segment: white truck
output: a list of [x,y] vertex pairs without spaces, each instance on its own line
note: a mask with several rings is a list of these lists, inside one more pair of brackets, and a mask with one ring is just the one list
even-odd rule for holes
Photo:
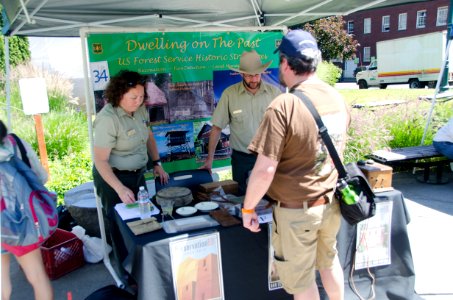
[[[446,48],[446,31],[440,31],[431,33],[397,39],[382,41],[376,43],[376,52],[377,60],[372,61],[366,70],[357,73],[356,78],[356,82],[361,90],[366,88],[376,86],[384,90],[390,84],[403,84],[408,83],[410,88],[423,88],[427,86],[430,88],[435,88],[444,57],[444,53]],[[450,55],[450,61],[453,60],[453,56]]]

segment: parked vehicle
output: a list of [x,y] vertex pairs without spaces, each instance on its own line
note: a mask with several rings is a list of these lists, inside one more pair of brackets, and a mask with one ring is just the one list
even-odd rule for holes
[[367,69],[367,66],[357,66],[354,71],[353,74],[355,79],[356,75],[357,77],[358,72],[359,72],[363,71]]
[[384,89],[390,84],[401,84],[408,83],[410,88],[423,88],[427,86],[430,88],[435,88],[444,57],[444,53],[446,48],[446,31],[442,31],[385,41],[376,42],[377,59],[370,63],[366,70],[357,73],[356,78],[356,82],[361,90],[374,86]]

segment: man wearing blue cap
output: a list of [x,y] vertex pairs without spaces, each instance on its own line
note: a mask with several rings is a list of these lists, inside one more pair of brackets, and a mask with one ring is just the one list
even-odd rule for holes
[[[314,119],[308,109],[298,97],[290,92],[279,96],[271,102],[256,135],[252,140],[248,148],[252,152],[257,153],[258,157],[250,177],[243,206],[243,226],[254,232],[260,231],[257,215],[254,210],[258,202],[265,194],[274,201],[272,231],[272,243],[277,271],[284,288],[287,292],[294,295],[294,299],[319,299],[319,294],[315,279],[316,275],[315,271],[319,270],[323,285],[330,300],[344,299],[343,271],[340,265],[336,248],[336,236],[340,226],[341,216],[337,199],[333,196],[338,174],[326,149],[318,133],[318,129]],[[280,55],[279,74],[281,83],[293,90],[298,90],[311,100],[321,116],[341,156],[344,149],[347,128],[349,123],[349,115],[344,100],[336,90],[316,77],[315,72],[321,57],[316,41],[310,33],[302,30],[293,30],[284,36],[276,52]]]

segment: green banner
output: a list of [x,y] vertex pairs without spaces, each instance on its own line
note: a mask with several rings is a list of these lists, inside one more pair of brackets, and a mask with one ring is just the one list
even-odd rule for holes
[[[211,128],[210,119],[223,90],[230,85],[242,80],[238,73],[230,71],[229,67],[238,68],[241,55],[245,51],[255,50],[260,56],[263,63],[272,62],[262,79],[278,85],[278,55],[273,53],[284,34],[280,31],[258,32],[209,32],[155,32],[123,33],[88,33],[87,39],[90,75],[93,85],[96,111],[101,110],[105,102],[103,92],[110,77],[125,69],[138,72],[147,77],[147,93],[150,97],[145,101],[150,117],[152,130],[157,142],[160,157],[166,170],[170,172],[197,168],[202,165],[208,154],[209,135]],[[215,155],[214,168],[230,165],[229,131],[227,127],[222,133]]]
[[90,62],[107,61],[110,74],[114,74],[123,69],[133,70],[143,74],[158,73],[171,73],[173,82],[189,82],[205,80],[212,80],[212,72],[216,70],[227,70],[229,65],[237,68],[242,51],[255,49],[264,61],[274,60],[270,67],[278,68],[278,57],[273,52],[282,37],[282,32],[151,32],[149,33],[128,33],[96,34],[92,33],[88,35],[88,42]]

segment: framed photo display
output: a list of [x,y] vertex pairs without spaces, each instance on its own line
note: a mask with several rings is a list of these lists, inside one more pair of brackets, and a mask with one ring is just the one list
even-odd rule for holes
[[193,236],[183,236],[179,239],[173,240],[169,243],[173,278],[173,283],[176,300],[192,300],[201,299],[224,300],[224,294],[220,245],[220,236],[218,232],[211,233]]

